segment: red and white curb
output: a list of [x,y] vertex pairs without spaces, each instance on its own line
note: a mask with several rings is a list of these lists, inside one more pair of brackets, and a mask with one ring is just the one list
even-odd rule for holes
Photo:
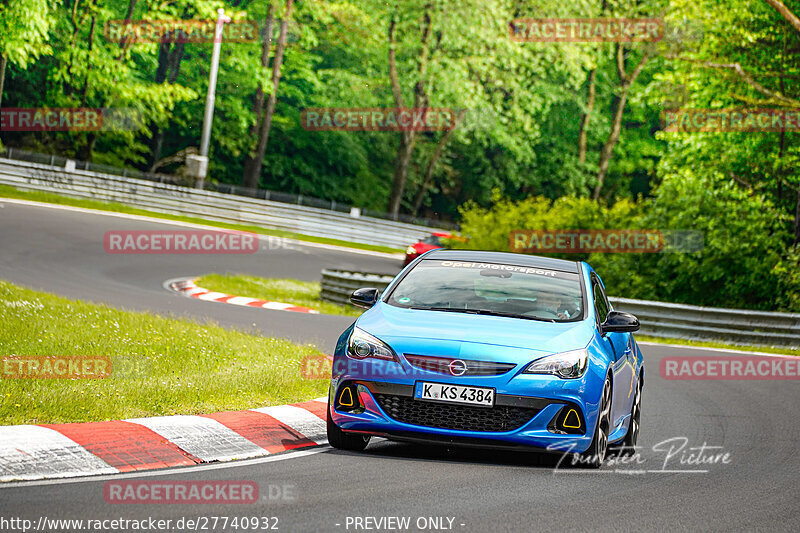
[[218,292],[214,292],[197,286],[192,279],[178,279],[165,282],[165,287],[189,297],[207,301],[211,301],[235,305],[262,308],[266,309],[306,313],[313,314],[319,314],[319,311],[309,308],[285,303],[262,300],[246,297],[230,295]]
[[86,423],[0,426],[0,482],[19,481],[111,474],[259,457],[298,448],[327,444],[326,421],[327,398],[323,397],[308,402],[240,411],[231,411],[202,415],[181,415]]

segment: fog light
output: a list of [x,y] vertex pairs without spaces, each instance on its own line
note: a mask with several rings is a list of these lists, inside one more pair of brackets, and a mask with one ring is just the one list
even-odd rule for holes
[[575,404],[569,403],[561,408],[548,425],[548,430],[553,433],[564,434],[585,434],[585,424],[579,407]]
[[341,391],[339,399],[339,405],[345,407],[354,407],[354,401],[351,388],[349,387],[343,387]]
[[581,422],[579,417],[577,413],[574,409],[570,409],[565,417],[563,424],[565,428],[577,429],[581,429]]
[[364,409],[360,402],[357,390],[356,385],[351,382],[342,385],[339,390],[336,396],[335,409],[338,411],[357,413],[363,412]]

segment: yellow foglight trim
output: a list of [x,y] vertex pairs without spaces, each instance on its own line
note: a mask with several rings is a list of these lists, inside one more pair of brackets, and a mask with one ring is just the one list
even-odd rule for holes
[[[570,409],[564,419],[563,427],[567,428],[576,429],[580,429],[581,425],[580,418],[575,410],[576,409]],[[568,424],[571,415],[574,415],[577,425],[572,425]]]
[[[341,406],[348,407],[354,407],[354,400],[352,394],[351,388],[348,386],[343,388],[340,394],[339,403]],[[347,393],[348,400],[345,402],[345,393]]]

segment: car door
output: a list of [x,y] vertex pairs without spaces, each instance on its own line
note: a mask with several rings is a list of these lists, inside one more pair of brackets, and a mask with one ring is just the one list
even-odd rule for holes
[[[632,356],[630,348],[630,333],[605,333],[600,336],[600,343],[607,351],[611,359],[612,377],[613,382],[612,407],[610,416],[612,430],[618,426],[630,411],[634,387],[633,379]],[[612,308],[605,293],[604,286],[599,278],[594,274],[592,283],[595,309],[598,322],[598,329],[605,320],[608,313]]]

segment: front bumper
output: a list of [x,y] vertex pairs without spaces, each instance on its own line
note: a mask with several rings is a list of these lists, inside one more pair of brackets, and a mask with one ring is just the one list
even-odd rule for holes
[[[340,376],[332,380],[329,397],[333,422],[343,430],[381,436],[397,440],[536,451],[565,452],[583,452],[590,446],[595,419],[577,394],[573,396],[567,388],[563,397],[547,397],[520,395],[498,390],[495,396],[495,406],[490,408],[438,402],[414,400],[414,384]],[[343,392],[348,392],[344,407],[341,401]],[[570,427],[564,429],[565,420]],[[434,376],[429,381],[439,381]]]

